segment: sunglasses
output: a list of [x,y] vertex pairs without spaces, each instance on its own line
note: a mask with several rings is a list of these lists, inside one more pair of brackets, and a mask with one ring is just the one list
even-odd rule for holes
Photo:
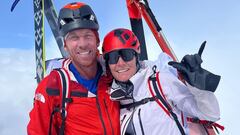
[[118,50],[110,52],[104,55],[106,56],[104,57],[105,59],[108,63],[109,64],[116,64],[118,61],[120,56],[125,62],[131,61],[134,57],[135,55],[136,57],[136,52],[132,49],[120,49],[122,50]]

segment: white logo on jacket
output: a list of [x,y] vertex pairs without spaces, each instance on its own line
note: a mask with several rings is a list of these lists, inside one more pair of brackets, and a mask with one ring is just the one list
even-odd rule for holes
[[43,103],[45,103],[45,99],[43,95],[40,93],[36,93],[34,99],[35,100],[39,101]]

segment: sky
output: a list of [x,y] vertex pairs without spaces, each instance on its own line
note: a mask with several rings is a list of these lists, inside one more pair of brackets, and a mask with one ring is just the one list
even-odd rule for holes
[[[218,122],[226,127],[225,131],[220,135],[238,135],[238,130],[240,109],[237,109],[240,105],[239,97],[240,91],[238,87],[240,72],[239,73],[240,65],[240,49],[239,45],[240,41],[240,0],[203,0],[199,1],[183,0],[149,0],[150,7],[163,30],[163,32],[180,61],[185,54],[193,54],[197,52],[202,42],[206,39],[207,43],[202,55],[203,62],[202,67],[216,74],[221,75],[221,81],[215,94],[219,102],[221,113],[221,120]],[[13,1],[2,0],[0,3],[1,18],[0,25],[0,69],[1,73],[0,78],[0,109],[1,113],[0,118],[0,135],[11,135],[15,134],[26,135],[26,127],[29,120],[28,114],[32,107],[34,91],[37,85],[35,78],[34,39],[33,2],[25,0],[20,0],[14,11],[10,13],[10,8]],[[129,18],[124,0],[82,0],[82,2],[88,3],[95,12],[100,25],[100,39],[102,40],[105,34],[113,29],[121,27],[130,28]],[[45,39],[46,49],[46,55],[47,59],[61,57],[59,50],[50,30],[47,22],[45,19],[45,29],[46,35]],[[144,24],[148,56],[150,60],[154,60],[161,51],[154,38],[145,23]],[[53,0],[57,13],[61,7],[68,3],[74,1],[66,0]]]

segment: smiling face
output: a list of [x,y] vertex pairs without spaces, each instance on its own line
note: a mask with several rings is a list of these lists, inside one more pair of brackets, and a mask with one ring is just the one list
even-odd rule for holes
[[109,64],[109,67],[112,74],[115,79],[119,81],[124,82],[128,81],[136,72],[137,70],[136,62],[136,58],[135,56],[132,60],[128,61],[124,61],[121,57],[119,57],[118,62],[115,64]]
[[79,66],[84,67],[88,67],[96,64],[97,62],[96,57],[97,59],[97,48],[98,46],[97,39],[93,31],[89,29],[79,29],[69,32],[65,38],[65,48],[69,55],[73,63]]

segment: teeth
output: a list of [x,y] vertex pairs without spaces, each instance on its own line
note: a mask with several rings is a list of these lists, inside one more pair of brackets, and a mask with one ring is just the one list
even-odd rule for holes
[[80,55],[85,55],[90,53],[90,51],[87,51],[83,52],[79,52]]
[[128,69],[122,69],[124,70],[119,70],[116,72],[120,73],[128,71]]

